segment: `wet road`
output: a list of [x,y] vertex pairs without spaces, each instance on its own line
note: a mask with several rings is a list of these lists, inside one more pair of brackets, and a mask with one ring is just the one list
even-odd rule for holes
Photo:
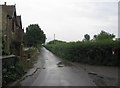
[[22,81],[20,83],[21,86],[95,86],[94,82],[92,80],[89,76],[88,73],[81,68],[82,69],[77,69],[76,67],[72,66],[66,65],[62,67],[58,67],[57,64],[57,63],[62,60],[61,59],[57,57],[49,51],[44,48],[42,48],[40,55],[39,53],[39,58],[33,69],[38,68],[40,68],[34,73],[35,74],[28,77]]

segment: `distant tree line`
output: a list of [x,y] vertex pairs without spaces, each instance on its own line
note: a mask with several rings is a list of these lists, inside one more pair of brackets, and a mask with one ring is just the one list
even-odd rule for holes
[[[111,34],[102,30],[98,35],[94,35],[92,40],[98,41],[109,40],[113,40],[114,37],[115,39],[115,35],[113,34]],[[85,34],[84,37],[83,41],[90,41],[90,35],[89,34]]]
[[46,36],[43,31],[43,29],[42,31],[38,24],[30,24],[26,29],[26,33],[24,33],[24,42],[25,46],[30,47],[34,46],[35,47],[41,46],[41,45],[45,43],[46,37]]

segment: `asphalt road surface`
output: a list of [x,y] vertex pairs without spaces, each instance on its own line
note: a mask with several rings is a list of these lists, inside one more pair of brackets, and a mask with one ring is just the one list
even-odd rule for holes
[[60,64],[60,68],[57,64],[61,61],[61,59],[57,57],[49,51],[44,48],[42,48],[41,52],[38,56],[38,58],[39,58],[37,62],[32,70],[34,70],[33,72],[31,71],[28,72],[29,75],[19,83],[21,84],[19,85],[24,86],[95,86],[95,84],[89,76],[88,73],[81,68],[82,69],[77,69],[77,68],[71,65],[65,65],[64,63]]

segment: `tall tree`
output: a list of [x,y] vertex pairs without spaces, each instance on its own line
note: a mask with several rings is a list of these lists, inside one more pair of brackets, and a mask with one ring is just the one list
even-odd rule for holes
[[104,31],[101,31],[100,34],[96,35],[94,35],[94,40],[113,40],[114,37],[115,39],[115,35],[113,34],[108,33]]
[[24,35],[24,39],[25,45],[29,47],[33,46],[37,47],[37,46],[42,44],[45,43],[46,37],[46,36],[43,31],[43,29],[42,31],[38,24],[33,24],[29,25],[26,29],[26,33]]
[[90,39],[90,35],[86,34],[84,36],[84,41],[89,41]]

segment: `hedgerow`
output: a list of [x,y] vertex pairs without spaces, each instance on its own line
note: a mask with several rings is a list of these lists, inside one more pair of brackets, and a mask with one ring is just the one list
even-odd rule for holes
[[104,41],[94,41],[80,42],[82,41],[76,42],[70,42],[68,43],[64,42],[60,42],[58,43],[57,41],[52,43],[48,43],[45,47],[52,52],[58,56],[65,59],[76,62],[80,62],[85,63],[99,65],[110,65],[117,66],[118,64],[118,52],[120,49],[120,41],[106,40]]

